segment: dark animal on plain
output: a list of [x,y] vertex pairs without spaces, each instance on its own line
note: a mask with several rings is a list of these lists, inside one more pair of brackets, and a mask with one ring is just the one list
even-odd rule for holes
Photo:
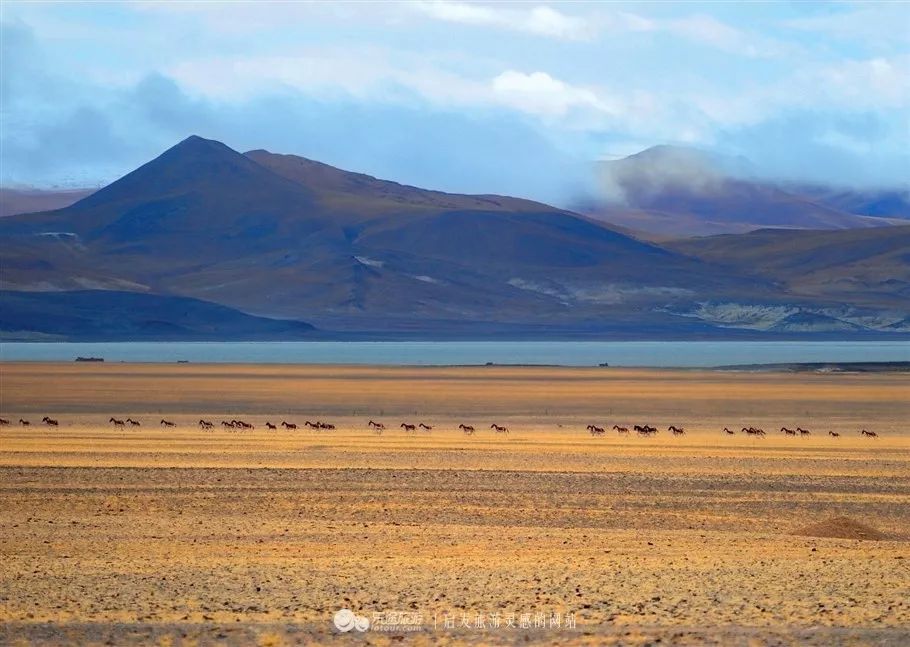
[[672,425],[668,427],[668,431],[672,432],[673,435],[681,435],[685,434],[685,432],[684,428],[681,428]]
[[726,434],[731,435],[735,435],[735,432],[731,430],[726,427],[725,426],[723,430]]
[[797,435],[797,431],[795,430],[790,429],[786,428],[782,428],[782,430],[786,435],[790,435],[794,436]]
[[294,423],[289,423],[285,421],[282,421],[281,425],[287,429],[287,430],[291,430],[291,429],[295,430],[299,427]]
[[141,426],[140,422],[127,417],[126,422],[128,423],[132,426]]
[[509,433],[509,432],[508,428],[504,426],[500,426],[494,423],[493,423],[490,428],[495,430],[497,434],[498,433]]
[[589,424],[586,428],[592,436],[596,436],[605,434],[605,429],[592,424]]
[[616,430],[618,433],[623,434],[627,434],[629,433],[629,429],[625,427],[617,426],[619,425],[614,425],[612,430]]
[[160,425],[162,425],[165,427],[176,427],[176,423],[163,419],[160,421]]
[[125,424],[123,420],[116,419],[112,417],[111,417],[109,421],[111,423],[116,427],[123,428]]
[[314,423],[307,420],[306,420],[304,424],[307,427],[314,429],[319,429],[320,425],[320,423]]
[[423,429],[427,431],[429,431],[433,429],[433,427],[424,423],[420,422],[418,426]]
[[459,429],[463,430],[464,434],[471,435],[475,433],[475,430],[473,426],[463,425],[465,424],[459,424]]
[[839,437],[840,435],[839,433],[832,431],[829,430],[828,435],[832,436],[833,437]]
[[226,428],[235,428],[236,426],[234,422],[232,420],[231,422],[221,421],[221,425]]
[[334,424],[319,422],[317,422],[317,427],[322,429],[329,430],[333,430],[336,428]]
[[254,426],[241,420],[237,420],[236,423],[240,428],[247,429],[254,429]]
[[860,432],[862,436],[873,437],[878,437],[877,433],[873,431],[868,431],[864,429]]
[[411,432],[416,431],[416,425],[407,423],[401,423],[400,428],[402,428],[407,432]]
[[385,425],[381,423],[378,423],[370,419],[368,423],[368,426],[375,429],[377,428],[384,429]]
[[210,429],[214,426],[212,422],[201,419],[200,419],[198,424],[201,428],[206,429]]
[[0,425],[5,426],[10,424],[10,421],[6,419],[0,418]]
[[30,421],[19,418],[19,424],[23,426],[28,426],[31,424]]
[[50,417],[45,416],[42,420],[42,421],[45,425],[52,426],[57,426],[59,425],[58,420],[49,418]]
[[276,430],[277,428],[277,426],[267,421],[265,424],[268,429],[272,430]]
[[800,435],[809,435],[812,433],[807,429],[803,429],[799,427],[797,429]]

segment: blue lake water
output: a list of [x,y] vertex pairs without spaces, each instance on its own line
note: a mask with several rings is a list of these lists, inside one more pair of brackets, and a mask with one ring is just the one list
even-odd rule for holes
[[593,366],[605,362],[613,366],[669,367],[703,367],[745,364],[813,362],[910,361],[910,342],[891,341],[835,342],[714,342],[702,341],[638,342],[560,341],[552,342],[458,342],[140,342],[104,343],[0,343],[0,361],[71,361],[80,356],[102,357],[107,361],[151,362],[260,363],[418,365],[486,364],[547,364],[577,366]]

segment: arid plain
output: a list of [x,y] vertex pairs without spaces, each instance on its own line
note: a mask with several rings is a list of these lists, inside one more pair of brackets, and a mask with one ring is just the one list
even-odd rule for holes
[[[0,643],[5,644],[609,644],[909,644],[910,631],[910,375],[504,367],[398,368],[167,364],[78,364],[4,363],[0,365],[0,414],[12,424],[0,428]],[[420,615],[420,631],[381,630],[374,614],[398,611]],[[339,633],[331,619],[343,607],[374,620],[371,631]],[[661,429],[656,436],[621,435],[609,428],[648,423]],[[224,430],[219,422],[239,418],[256,426],[248,431]],[[297,431],[266,430],[265,421],[297,423]],[[335,430],[305,430],[304,420],[332,422]],[[427,423],[433,430],[405,433],[400,423]],[[809,436],[784,436],[781,426],[810,428]],[[140,420],[140,427],[115,428],[108,418]],[[765,438],[739,433],[749,425],[766,429]],[[366,427],[371,418],[389,427],[382,435]],[[608,429],[595,438],[584,429],[592,423]],[[40,425],[44,415],[60,420],[58,428]],[[217,424],[211,432],[198,428],[200,417]],[[687,429],[681,437],[666,433],[670,424]],[[461,433],[459,423],[475,426],[475,435]],[[493,422],[510,428],[508,434],[491,431]],[[877,432],[878,438],[860,437],[862,428]]]

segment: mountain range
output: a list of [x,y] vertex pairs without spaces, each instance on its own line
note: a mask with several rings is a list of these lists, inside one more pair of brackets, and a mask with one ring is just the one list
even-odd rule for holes
[[[104,337],[106,328],[117,338],[304,338],[308,336],[453,338],[590,336],[620,338],[865,335],[891,335],[910,332],[907,322],[907,247],[901,248],[910,227],[863,228],[840,233],[893,232],[881,238],[840,238],[830,243],[823,232],[805,232],[804,255],[829,254],[829,266],[788,267],[790,238],[765,233],[658,244],[591,217],[520,198],[491,195],[461,195],[421,189],[342,170],[300,157],[257,150],[242,154],[217,141],[192,136],[122,178],[62,209],[0,218],[0,331],[6,336],[48,335],[73,339]],[[753,243],[762,261],[742,262]],[[851,268],[863,268],[850,287],[844,282]],[[814,218],[840,218],[820,208]],[[71,326],[49,325],[48,319],[76,322]],[[789,271],[802,273],[799,281],[784,280]],[[88,315],[98,308],[97,326]],[[233,323],[216,329],[213,320]]]
[[657,146],[625,158],[599,163],[596,170],[598,190],[595,197],[576,207],[579,211],[638,232],[655,240],[729,233],[742,233],[764,228],[809,229],[847,229],[885,226],[910,220],[910,189],[873,190],[778,182],[756,178],[747,159],[718,156],[692,148],[673,146]]

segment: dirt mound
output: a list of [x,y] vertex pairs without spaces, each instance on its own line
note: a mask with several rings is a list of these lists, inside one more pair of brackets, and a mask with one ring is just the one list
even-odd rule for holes
[[827,538],[878,540],[886,539],[885,535],[879,531],[869,526],[847,517],[840,516],[827,519],[823,521],[805,526],[793,533],[797,535]]

